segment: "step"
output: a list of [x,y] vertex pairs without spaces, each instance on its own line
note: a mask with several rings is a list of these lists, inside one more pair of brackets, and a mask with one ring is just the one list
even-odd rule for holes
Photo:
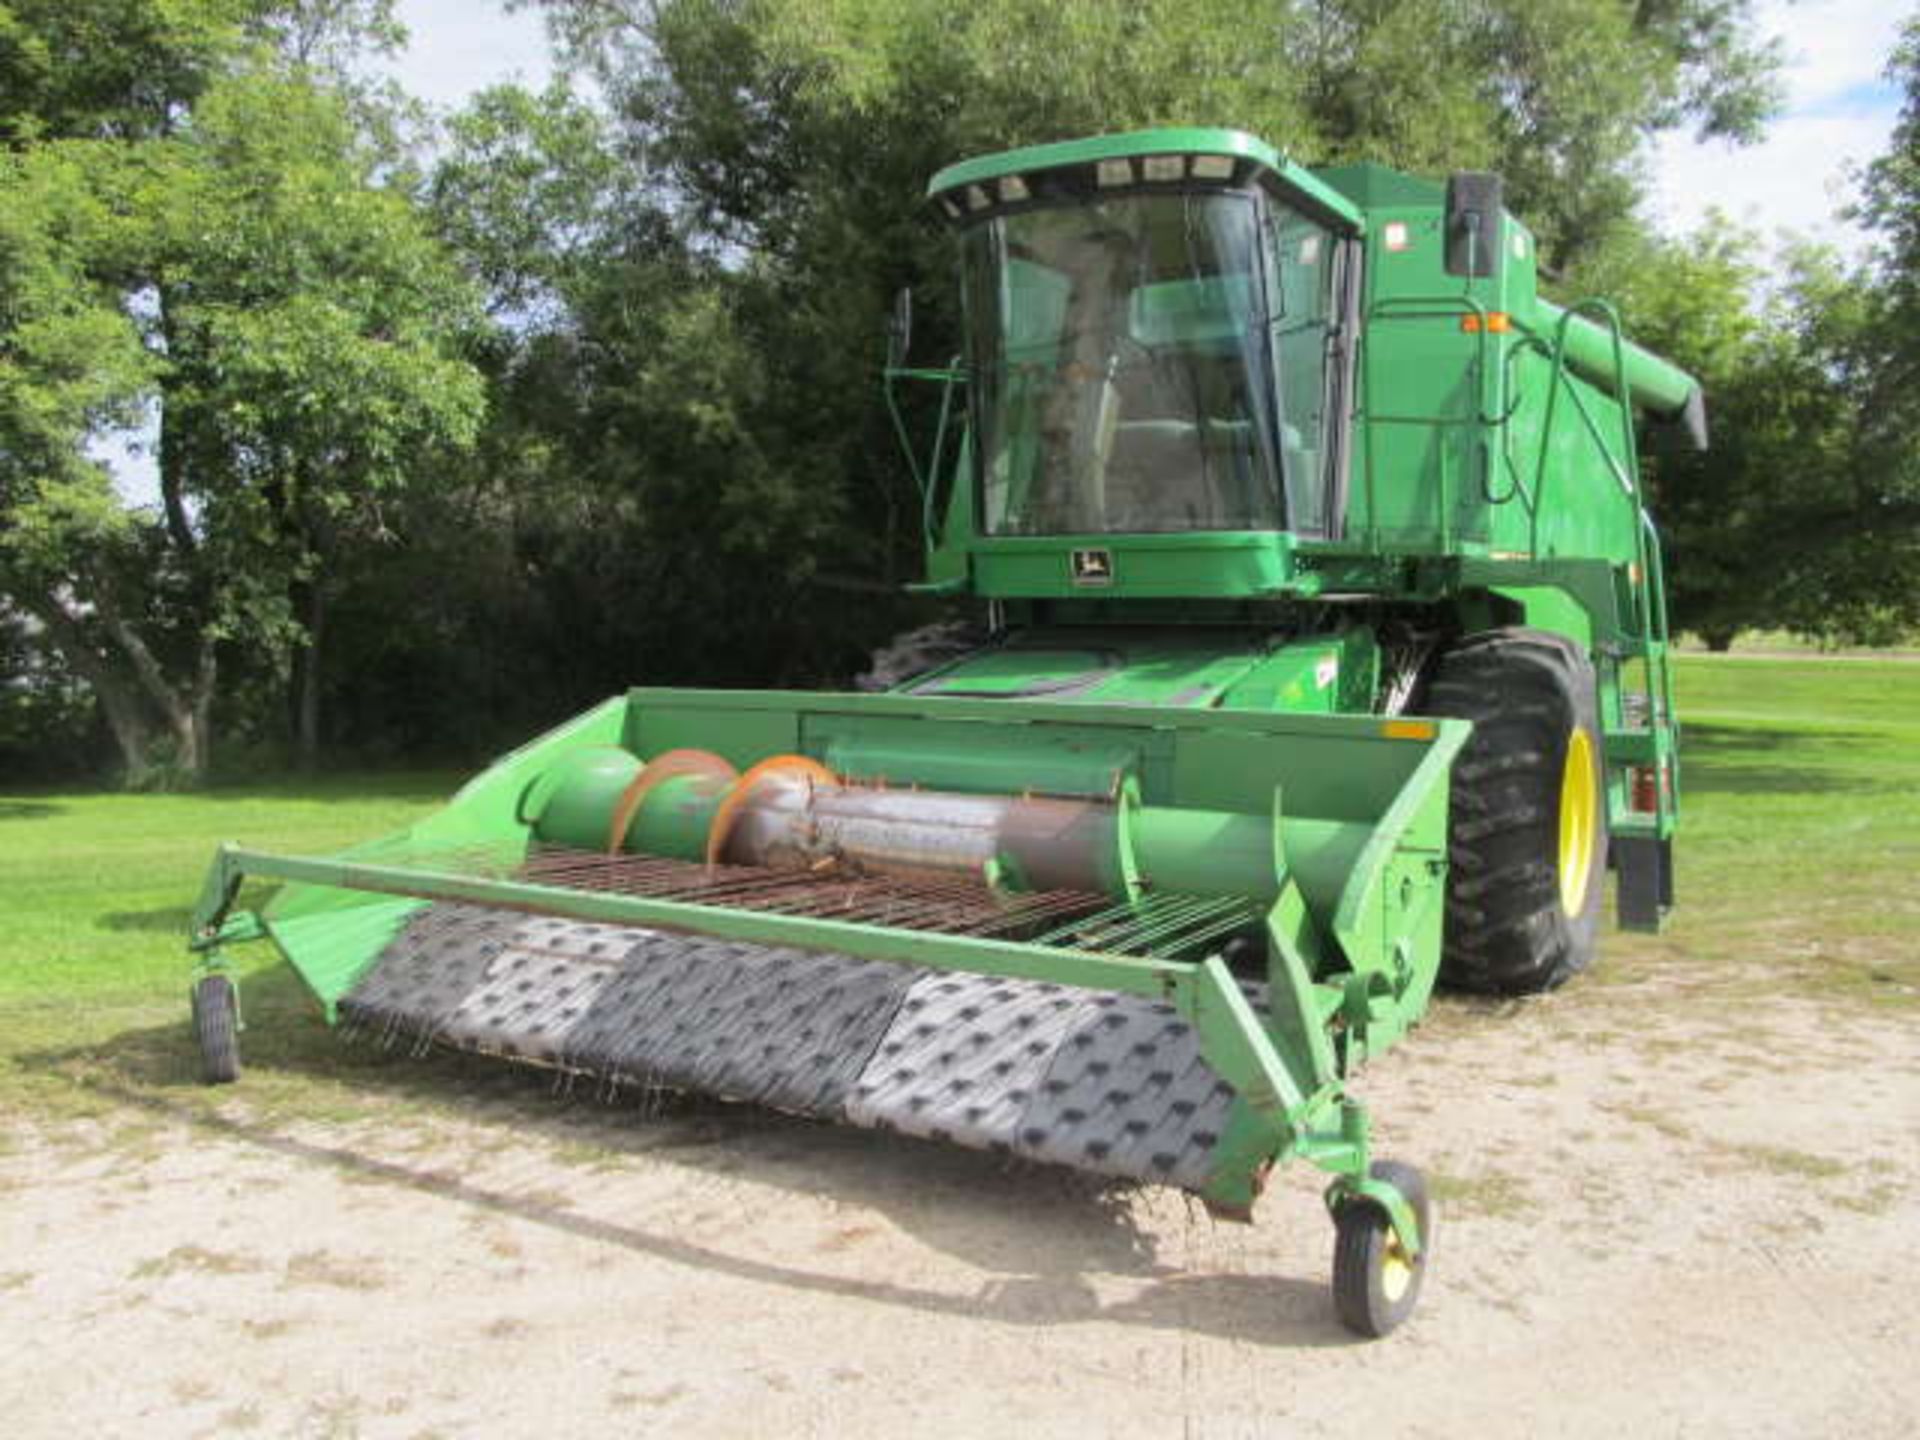
[[1651,728],[1607,729],[1604,733],[1604,752],[1608,762],[1631,764],[1655,764],[1662,758],[1659,733]]

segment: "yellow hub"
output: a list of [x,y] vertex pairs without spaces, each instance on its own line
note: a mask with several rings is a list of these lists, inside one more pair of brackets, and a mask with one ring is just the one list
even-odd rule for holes
[[1396,1303],[1405,1295],[1412,1284],[1415,1272],[1415,1263],[1402,1247],[1398,1238],[1389,1226],[1381,1261],[1381,1288],[1383,1296],[1389,1303]]
[[1562,908],[1569,917],[1578,916],[1584,907],[1596,858],[1599,797],[1592,743],[1586,730],[1576,726],[1570,734],[1562,773],[1559,812],[1559,838],[1557,868]]

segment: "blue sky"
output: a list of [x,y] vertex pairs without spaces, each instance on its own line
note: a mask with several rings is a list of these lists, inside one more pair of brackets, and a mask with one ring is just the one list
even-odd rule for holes
[[[1787,56],[1788,107],[1762,145],[1747,147],[1696,143],[1688,136],[1667,136],[1652,155],[1653,216],[1669,229],[1693,229],[1712,208],[1767,234],[1784,228],[1857,246],[1858,238],[1837,228],[1832,214],[1847,199],[1847,171],[1884,150],[1896,115],[1899,97],[1881,78],[1903,8],[1887,0],[1762,0],[1758,10],[1763,30],[1782,39]],[[537,85],[551,72],[539,15],[507,12],[499,0],[401,0],[399,10],[413,41],[393,69],[409,90],[433,103],[453,108],[476,89],[509,77]]]

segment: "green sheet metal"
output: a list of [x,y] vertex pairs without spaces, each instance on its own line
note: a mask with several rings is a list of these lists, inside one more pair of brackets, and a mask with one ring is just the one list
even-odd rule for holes
[[1187,127],[1155,129],[1033,146],[967,160],[938,171],[926,190],[930,198],[966,185],[1034,171],[1095,163],[1101,159],[1162,154],[1220,154],[1251,160],[1317,212],[1353,231],[1364,229],[1364,214],[1339,192],[1265,142],[1237,129]]

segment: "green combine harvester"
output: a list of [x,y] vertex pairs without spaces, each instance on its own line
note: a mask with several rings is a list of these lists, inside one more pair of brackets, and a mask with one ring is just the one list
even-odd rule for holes
[[[395,1040],[476,1050],[636,1088],[683,1089],[1180,1188],[1245,1218],[1275,1163],[1296,1156],[1331,1173],[1335,1305],[1348,1327],[1377,1336],[1411,1312],[1433,1250],[1433,1214],[1418,1170],[1375,1158],[1350,1077],[1421,1018],[1436,982],[1508,996],[1550,990],[1591,963],[1608,866],[1625,927],[1657,929],[1670,905],[1678,770],[1659,544],[1639,489],[1635,414],[1703,446],[1702,395],[1693,379],[1626,340],[1604,302],[1559,308],[1537,295],[1535,242],[1490,175],[1457,173],[1445,185],[1365,164],[1308,171],[1238,131],[1167,129],[1017,150],[949,167],[930,184],[931,207],[954,234],[965,304],[965,353],[944,369],[906,367],[910,306],[897,307],[888,383],[936,385],[941,427],[919,462],[932,594],[975,602],[980,642],[875,694],[631,690],[506,756],[409,830],[327,857],[222,848],[194,917],[194,1018],[210,1081],[237,1075],[238,994],[222,957],[235,942],[270,937],[335,1022]],[[258,911],[238,908],[246,879],[282,882]]]

